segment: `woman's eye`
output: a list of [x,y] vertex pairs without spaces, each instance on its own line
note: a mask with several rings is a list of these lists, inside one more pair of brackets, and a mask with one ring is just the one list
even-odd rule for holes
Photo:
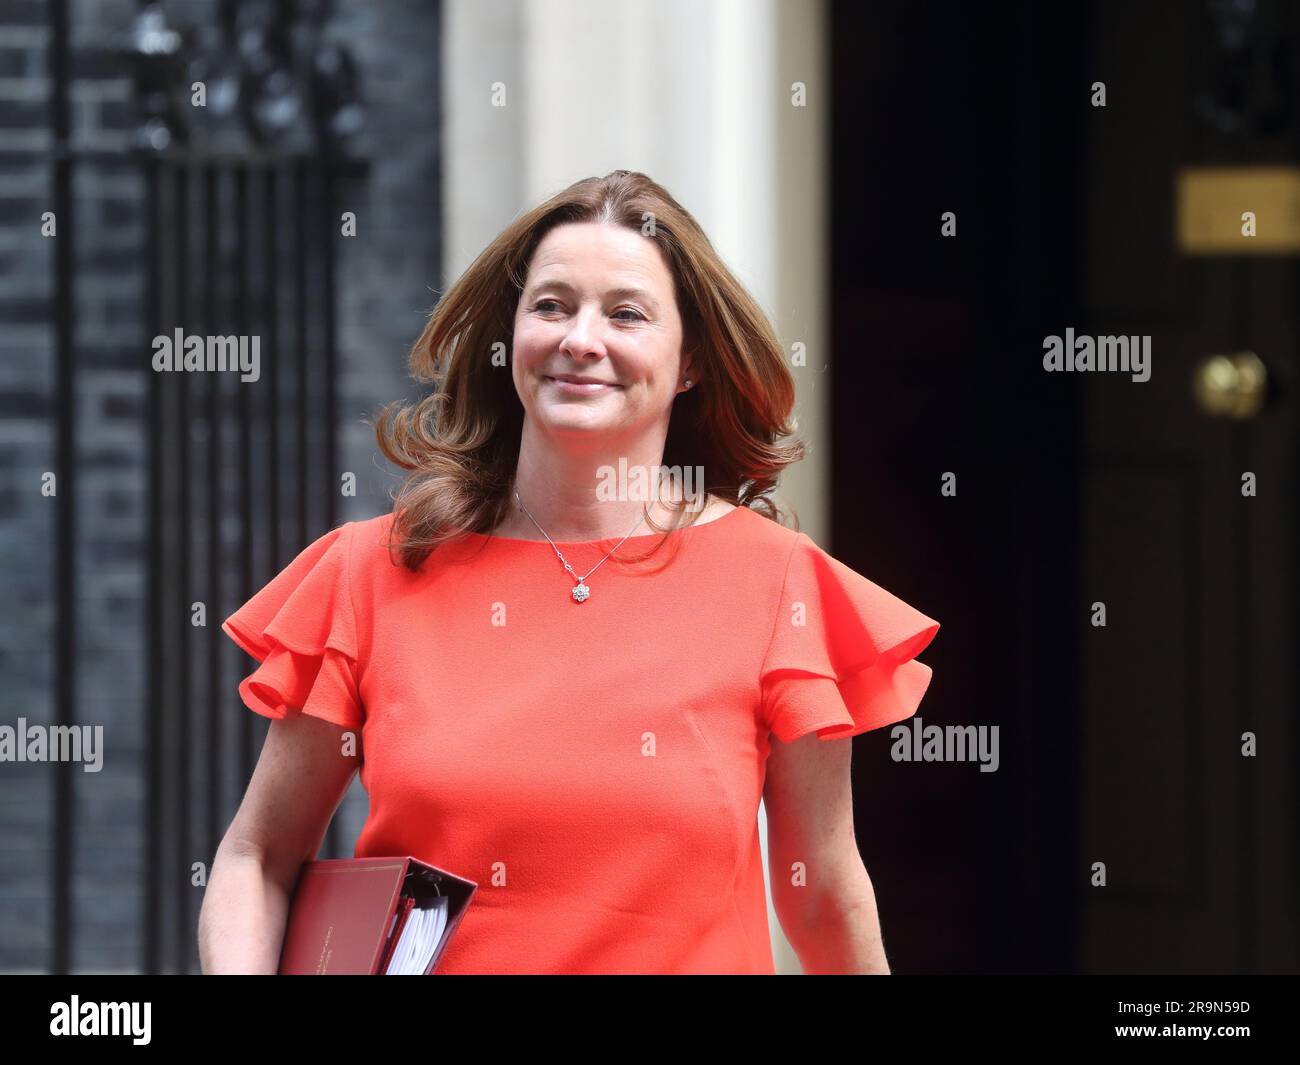
[[[549,298],[537,301],[533,310],[543,313],[554,313],[560,309],[558,301],[554,299]],[[614,317],[618,318],[624,315],[631,315],[630,319],[626,317],[619,319],[625,321],[639,321],[645,319],[636,309],[625,308],[615,313]]]

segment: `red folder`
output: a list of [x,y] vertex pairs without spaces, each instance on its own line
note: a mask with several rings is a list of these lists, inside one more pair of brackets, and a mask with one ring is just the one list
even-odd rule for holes
[[320,860],[304,863],[294,888],[278,970],[279,975],[383,975],[412,908],[426,908],[440,895],[448,897],[447,925],[424,975],[431,974],[467,908],[478,884],[409,856]]

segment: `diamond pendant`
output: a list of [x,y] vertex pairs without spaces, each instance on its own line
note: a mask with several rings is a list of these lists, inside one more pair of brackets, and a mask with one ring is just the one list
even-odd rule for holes
[[580,603],[586,600],[590,595],[590,588],[580,581],[572,590],[572,597],[576,602]]

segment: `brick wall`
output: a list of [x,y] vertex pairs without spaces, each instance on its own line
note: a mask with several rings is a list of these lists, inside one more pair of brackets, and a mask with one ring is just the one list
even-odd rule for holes
[[[150,353],[144,320],[144,186],[137,168],[124,161],[78,164],[74,172],[76,269],[77,541],[77,721],[104,725],[104,769],[75,775],[74,971],[134,971],[141,957],[146,788],[145,717],[150,650],[145,645],[148,468],[145,415]],[[350,49],[360,68],[369,126],[358,151],[370,160],[369,178],[339,208],[358,213],[358,237],[344,242],[338,269],[338,429],[341,468],[357,474],[359,495],[338,500],[340,521],[386,511],[393,476],[377,458],[363,418],[384,401],[412,393],[403,362],[439,288],[437,76],[438,6],[418,0],[390,0],[384,4],[341,4],[327,24],[327,34]],[[53,719],[54,545],[58,500],[41,496],[41,474],[56,469],[53,411],[58,389],[52,321],[52,239],[40,235],[40,213],[51,208],[48,37],[44,0],[7,0],[0,12],[0,465],[0,573],[9,606],[0,616],[0,725]],[[0,763],[0,971],[43,970],[49,963],[53,771],[48,764]],[[105,45],[125,32],[137,10],[134,0],[79,0],[68,7],[74,53],[69,91],[74,146],[121,152],[133,125],[132,81]],[[215,27],[215,3],[210,0],[164,3],[170,22]],[[339,814],[345,854],[365,819],[367,799],[357,782]]]

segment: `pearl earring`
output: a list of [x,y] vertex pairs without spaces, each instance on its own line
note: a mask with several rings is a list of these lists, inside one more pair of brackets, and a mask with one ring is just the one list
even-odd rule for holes
[[691,382],[689,379],[685,379],[684,382],[684,387],[686,388],[690,388],[691,386]]

